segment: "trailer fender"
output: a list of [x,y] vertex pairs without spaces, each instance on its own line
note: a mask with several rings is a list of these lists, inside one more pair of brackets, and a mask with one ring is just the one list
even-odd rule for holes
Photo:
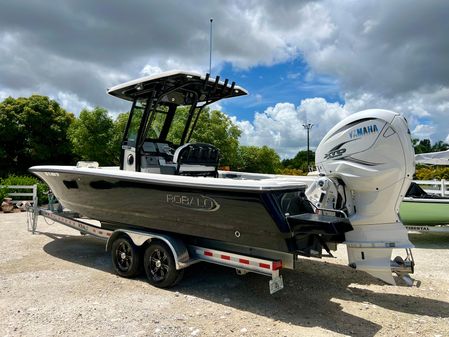
[[131,230],[118,229],[114,231],[110,238],[108,240],[106,246],[106,251],[109,252],[111,251],[112,244],[118,237],[122,236],[126,236],[130,238],[135,245],[140,247],[147,242],[151,242],[153,240],[160,240],[166,244],[171,250],[175,260],[177,270],[185,268],[189,266],[192,262],[189,255],[188,250],[186,246],[182,240],[163,234]]

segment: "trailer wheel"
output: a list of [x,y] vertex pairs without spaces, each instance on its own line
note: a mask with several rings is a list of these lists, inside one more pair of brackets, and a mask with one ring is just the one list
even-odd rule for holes
[[152,242],[147,248],[144,255],[144,267],[149,283],[160,288],[168,288],[174,286],[181,280],[184,273],[184,269],[178,270],[176,268],[175,260],[171,250],[167,245],[161,242]]
[[130,239],[123,237],[119,237],[113,242],[111,252],[113,267],[117,274],[123,277],[130,278],[137,276],[139,274],[141,266],[140,259],[141,261],[141,254],[138,248]]

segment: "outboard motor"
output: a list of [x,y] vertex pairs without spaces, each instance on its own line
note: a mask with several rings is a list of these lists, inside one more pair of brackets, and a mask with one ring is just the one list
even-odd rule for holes
[[[413,273],[414,262],[411,253],[412,244],[409,240],[407,232],[398,216],[400,204],[410,185],[415,168],[413,148],[406,120],[400,114],[385,110],[374,109],[364,111],[351,115],[332,128],[323,139],[316,150],[316,166],[321,176],[307,191],[308,198],[323,212],[330,209],[345,213],[354,229],[345,234],[350,266],[368,273],[391,284],[395,284],[392,272],[403,278],[407,284],[413,283],[408,273]],[[405,259],[398,257],[391,261],[392,249],[405,248],[407,255]]]

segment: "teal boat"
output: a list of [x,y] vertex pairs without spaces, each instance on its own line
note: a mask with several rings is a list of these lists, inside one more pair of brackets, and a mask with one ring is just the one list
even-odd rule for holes
[[449,198],[426,193],[418,184],[412,183],[400,206],[400,216],[401,220],[405,226],[424,225],[444,225],[449,224]]

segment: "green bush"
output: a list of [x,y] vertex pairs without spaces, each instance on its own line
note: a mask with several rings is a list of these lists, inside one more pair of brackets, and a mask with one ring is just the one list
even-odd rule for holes
[[277,174],[286,175],[290,175],[301,176],[308,175],[302,170],[297,168],[293,168],[286,167],[279,169],[277,172]]
[[[0,180],[0,185],[32,185],[36,184],[37,188],[38,200],[39,204],[48,203],[48,196],[43,192],[47,192],[50,188],[38,178],[26,175],[9,175],[9,176]],[[23,190],[15,189],[0,188],[0,203],[8,194],[8,192],[24,192]]]
[[415,175],[416,179],[421,180],[440,180],[442,179],[449,180],[449,168],[447,167],[435,166],[433,167],[417,166]]

